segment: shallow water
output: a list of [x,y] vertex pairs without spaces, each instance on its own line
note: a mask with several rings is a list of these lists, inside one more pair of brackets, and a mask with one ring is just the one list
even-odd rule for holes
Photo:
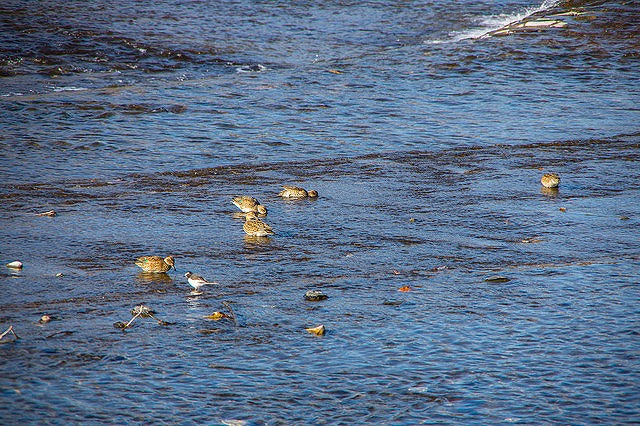
[[[640,421],[638,316],[640,139],[637,26],[633,4],[610,2],[548,4],[469,2],[438,4],[227,2],[139,5],[66,2],[57,7],[11,1],[2,3],[0,100],[2,197],[0,243],[3,262],[22,260],[23,270],[0,270],[0,333],[12,324],[20,339],[7,335],[0,342],[0,420],[5,424],[138,423],[193,424],[428,424],[635,423]],[[266,220],[278,232],[273,238],[246,238],[230,197],[250,193],[269,207]],[[568,25],[498,37],[473,38],[527,14],[561,17]],[[143,275],[132,261],[146,254],[175,255],[177,273]],[[285,201],[276,196],[282,184],[297,183],[320,193],[318,200]],[[113,325],[132,319],[131,309],[144,302],[166,325],[140,317],[124,332]],[[193,271],[220,283],[194,295],[182,274]],[[550,170],[561,174],[559,191],[542,190],[539,177]],[[320,289],[330,297],[318,303],[303,300],[308,289]],[[228,312],[230,305],[236,320],[206,320],[213,311]],[[313,337],[304,328],[324,323],[327,335]],[[52,208],[56,217],[35,216]],[[43,313],[55,319],[39,325]]]

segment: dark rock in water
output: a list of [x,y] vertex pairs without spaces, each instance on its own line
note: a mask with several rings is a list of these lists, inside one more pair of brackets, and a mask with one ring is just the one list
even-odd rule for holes
[[485,282],[498,283],[505,283],[510,281],[510,279],[506,277],[502,276],[491,276],[484,279]]
[[328,296],[321,291],[317,290],[310,290],[305,293],[305,300],[310,301],[319,301],[324,300],[328,298]]

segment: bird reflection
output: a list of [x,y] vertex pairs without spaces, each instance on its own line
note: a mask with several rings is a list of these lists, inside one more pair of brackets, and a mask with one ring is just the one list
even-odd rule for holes
[[259,248],[266,247],[272,244],[271,238],[267,236],[260,236],[244,235],[245,248],[250,249],[254,249]]
[[558,196],[559,191],[557,187],[550,188],[543,186],[541,186],[541,194],[545,195],[545,196],[554,198]]
[[168,274],[164,273],[159,273],[139,272],[137,275],[137,280],[143,283],[169,284],[173,283],[173,280]]

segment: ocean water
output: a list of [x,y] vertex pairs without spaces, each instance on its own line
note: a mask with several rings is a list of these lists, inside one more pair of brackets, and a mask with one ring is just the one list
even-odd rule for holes
[[[624,1],[467,1],[425,2],[341,1],[47,2],[7,0],[0,5],[0,331],[15,329],[0,339],[0,424],[637,424],[640,420],[640,302],[640,81],[640,5]],[[277,232],[270,238],[247,238],[232,196],[253,195],[270,209],[265,219]],[[177,272],[144,275],[133,263],[138,256],[174,255]],[[276,195],[286,183],[318,190],[318,199],[284,200]],[[194,295],[184,275],[191,270],[219,283]],[[139,317],[124,331],[113,324],[132,320],[131,310],[143,303],[164,323]],[[545,172],[558,172],[562,181],[557,191],[540,187]],[[329,299],[310,303],[303,295],[312,288],[323,291]],[[327,334],[315,337],[304,328],[324,324]],[[205,318],[217,310],[232,316],[218,321]],[[16,259],[25,264],[19,271],[3,266]],[[55,217],[36,215],[54,209]]]

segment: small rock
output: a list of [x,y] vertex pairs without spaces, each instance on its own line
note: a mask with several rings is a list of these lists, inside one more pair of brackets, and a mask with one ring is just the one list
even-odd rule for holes
[[500,283],[505,283],[510,281],[510,279],[504,276],[500,276],[496,275],[498,276],[491,276],[484,279],[485,282]]
[[6,267],[14,269],[22,269],[23,267],[23,263],[19,261],[14,261],[7,264],[6,263]]
[[317,290],[310,290],[305,293],[304,299],[308,301],[319,301],[324,300],[328,298],[328,296],[321,291]]

